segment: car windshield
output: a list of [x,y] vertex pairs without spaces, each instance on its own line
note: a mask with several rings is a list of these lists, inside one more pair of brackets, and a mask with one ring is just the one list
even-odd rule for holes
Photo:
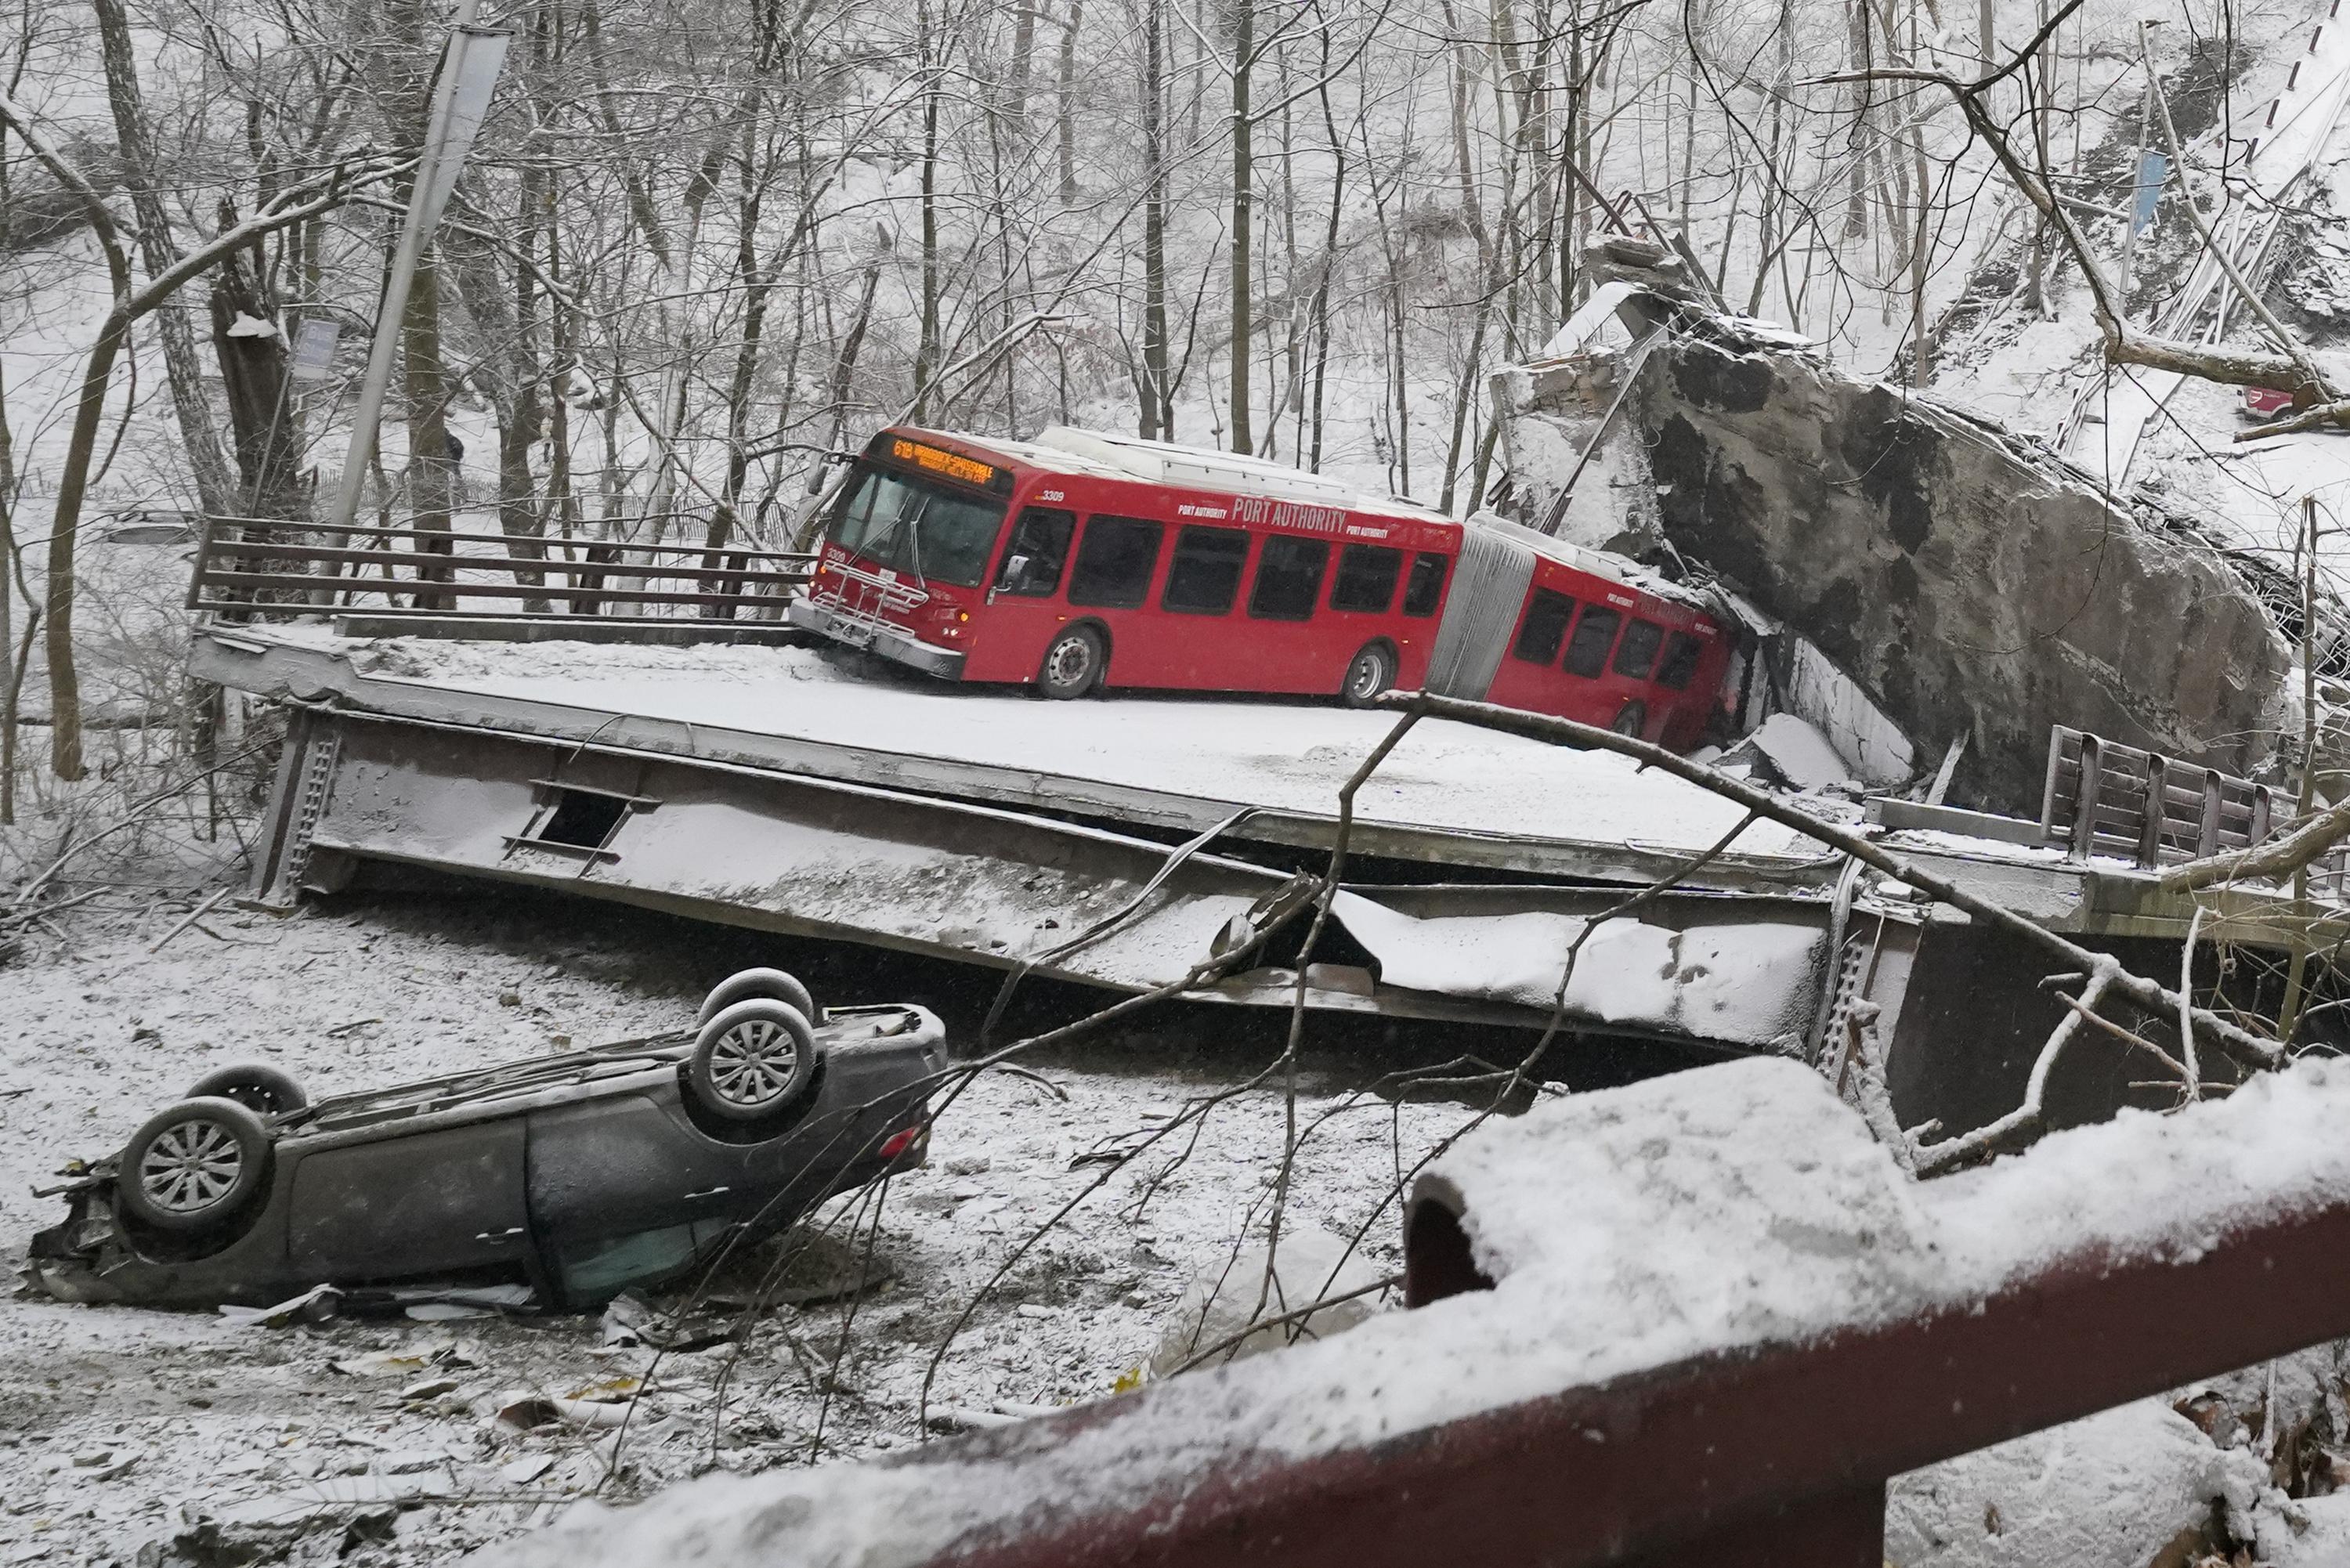
[[969,587],[982,582],[1005,517],[1005,505],[860,460],[852,473],[829,532],[833,544],[877,564],[889,566],[920,579]]

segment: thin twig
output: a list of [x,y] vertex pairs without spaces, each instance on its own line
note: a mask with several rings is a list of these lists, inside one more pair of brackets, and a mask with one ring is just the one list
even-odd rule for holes
[[198,921],[200,918],[229,896],[232,889],[224,888],[215,891],[202,901],[187,915],[148,949],[151,955],[160,951],[161,948]]

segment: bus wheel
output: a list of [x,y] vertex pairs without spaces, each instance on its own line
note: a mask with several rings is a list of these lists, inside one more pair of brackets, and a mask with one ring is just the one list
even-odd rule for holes
[[1637,701],[1627,702],[1616,717],[1610,727],[1614,732],[1638,739],[1645,728],[1646,721],[1645,704]]
[[1350,707],[1367,707],[1394,685],[1397,670],[1396,656],[1385,644],[1374,642],[1359,650],[1348,667],[1342,687],[1342,697]]
[[1045,651],[1036,684],[1039,693],[1052,700],[1072,700],[1085,696],[1099,683],[1107,662],[1100,634],[1088,626],[1070,628],[1059,635]]

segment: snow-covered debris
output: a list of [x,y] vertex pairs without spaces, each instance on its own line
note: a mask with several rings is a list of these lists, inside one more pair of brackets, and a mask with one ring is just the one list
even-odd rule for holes
[[1793,714],[1782,712],[1771,716],[1745,741],[1783,777],[1801,790],[1814,790],[1851,781],[1851,770],[1819,730]]
[[1545,1011],[1553,1006],[1565,974],[1561,957],[1580,939],[1583,943],[1565,995],[1569,1015],[1785,1054],[1800,1051],[1817,1002],[1826,939],[1812,922],[1758,918],[1676,929],[1622,916],[1604,921],[1586,937],[1584,920],[1547,912],[1424,918],[1404,914],[1351,892],[1339,893],[1333,914],[1379,962],[1386,984],[1432,993],[1502,1002]]
[[1830,1333],[1971,1307],[1995,1291],[2085,1247],[2114,1259],[2198,1253],[2231,1224],[2350,1199],[2350,1147],[2337,1134],[2350,1106],[2350,1068],[2312,1060],[2169,1119],[2139,1113],[2051,1137],[2031,1155],[1926,1188],[1910,1184],[1818,1076],[1794,1064],[1756,1059],[1555,1103],[1461,1145],[1428,1179],[1468,1199],[1467,1223],[1477,1261],[1496,1288],[1374,1320],[1336,1339],[1163,1386],[1120,1409],[993,1455],[699,1483],[630,1512],[593,1511],[486,1559],[507,1565],[670,1561],[829,1563],[919,1562],[975,1534],[1051,1519],[1058,1526],[1235,1480],[1256,1465],[1325,1457],[1710,1352],[1813,1342]]
[[2221,1449],[2160,1398],[2149,1398],[2007,1443],[1903,1479],[1888,1491],[1887,1559],[1906,1568],[2007,1568],[2012,1564],[2064,1564],[2068,1568],[2143,1568],[2156,1562],[2188,1562],[2210,1546],[2215,1511],[2247,1510],[2268,1484],[2266,1467],[2243,1449]]
[[[1209,1366],[1279,1348],[1295,1341],[1324,1338],[1361,1324],[1377,1309],[1381,1273],[1342,1240],[1322,1231],[1291,1227],[1279,1237],[1277,1267],[1266,1248],[1255,1245],[1214,1260],[1187,1287],[1150,1364],[1154,1376],[1174,1376],[1197,1357]],[[1343,1296],[1353,1298],[1295,1317],[1295,1322],[1246,1330],[1264,1318],[1296,1313],[1318,1301]]]
[[2257,1545],[2265,1568],[2338,1568],[2350,1562],[2350,1492],[2337,1492],[2327,1496],[2263,1508],[2259,1517]]

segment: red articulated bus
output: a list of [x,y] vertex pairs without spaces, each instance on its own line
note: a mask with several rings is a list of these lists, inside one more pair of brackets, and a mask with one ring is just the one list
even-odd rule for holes
[[1700,740],[1726,674],[1731,639],[1698,601],[1624,563],[1494,519],[1459,522],[1399,500],[1362,498],[1334,481],[1250,457],[1055,426],[1025,443],[897,427],[875,436],[837,492],[811,588],[790,607],[793,624],[948,680],[1029,685],[1049,698],[1076,698],[1104,688],[1337,696],[1360,705],[1391,688],[1421,689],[1588,722],[1687,751]]

